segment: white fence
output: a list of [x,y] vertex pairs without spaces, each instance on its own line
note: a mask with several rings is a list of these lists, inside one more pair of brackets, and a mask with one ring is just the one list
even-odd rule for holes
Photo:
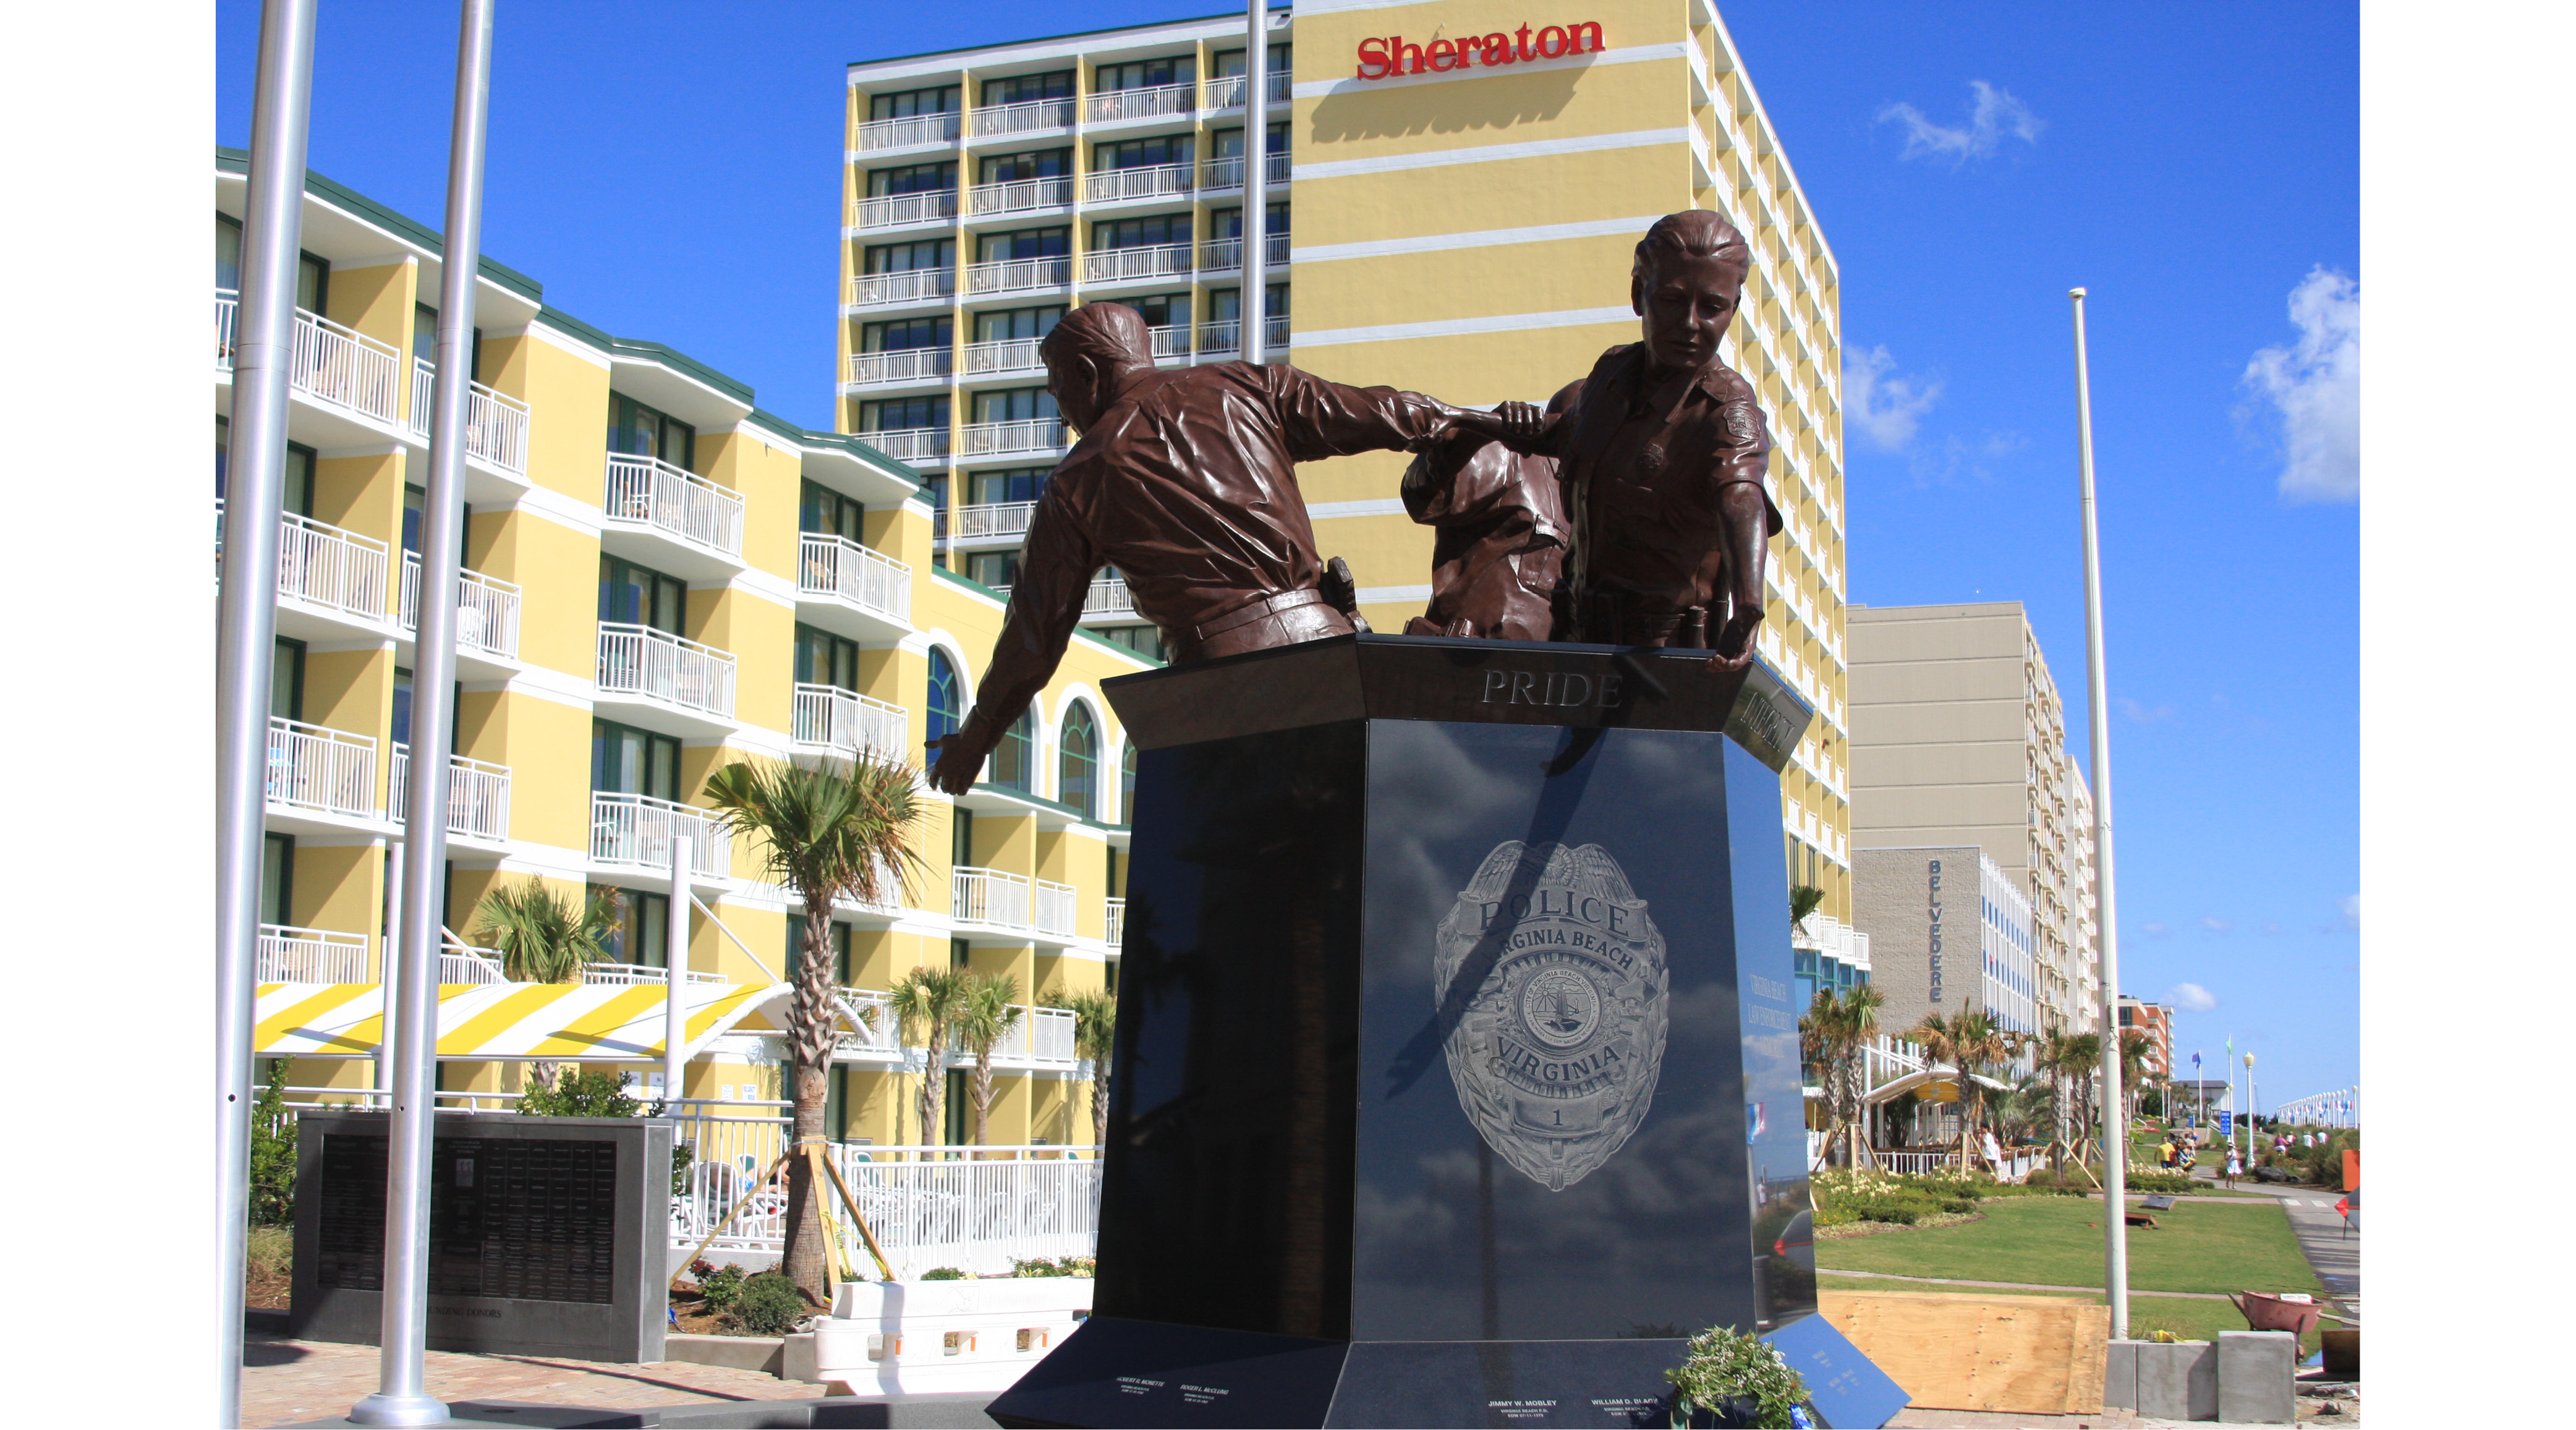
[[1149,329],[1153,355],[1157,358],[1186,356],[1189,352],[1192,329],[1188,324],[1173,324]]
[[1105,900],[1105,925],[1104,940],[1114,948],[1123,945],[1123,926],[1126,901],[1122,898],[1110,898]]
[[1957,1152],[1929,1151],[1897,1151],[1873,1150],[1873,1156],[1884,1170],[1897,1175],[1923,1175],[1947,1168],[1956,1168],[1959,1160]]
[[[1201,187],[1208,190],[1239,189],[1243,186],[1245,170],[1243,155],[1208,158],[1202,165]],[[1271,184],[1284,184],[1290,181],[1290,155],[1285,152],[1265,155],[1265,181]]]
[[967,291],[974,293],[994,293],[1049,289],[1066,285],[1071,279],[1071,259],[1068,255],[978,262],[966,267]]
[[1043,370],[1044,365],[1039,352],[1041,338],[1021,338],[986,341],[966,345],[962,351],[962,371],[972,374]]
[[850,279],[849,304],[860,307],[927,300],[950,296],[954,293],[955,269],[944,267],[855,275]]
[[[451,754],[448,793],[447,825],[451,834],[496,841],[507,839],[512,774],[509,767]],[[410,758],[407,743],[394,744],[388,798],[388,818],[397,824],[407,823],[407,787]]]
[[1066,425],[1059,419],[1028,419],[1024,420],[970,424],[959,428],[960,454],[965,456],[1052,452],[1066,445]]
[[1084,107],[1085,123],[1099,123],[1192,113],[1196,107],[1194,84],[1184,82],[1179,84],[1103,91],[1087,96]]
[[[1210,239],[1201,245],[1200,267],[1201,271],[1222,271],[1242,268],[1243,256],[1242,238],[1238,237]],[[1284,269],[1289,263],[1289,235],[1281,232],[1264,236],[1265,262],[1273,269]]]
[[[668,970],[659,966],[618,963],[599,962],[584,965],[581,971],[580,983],[593,986],[667,986]],[[684,980],[686,984],[726,984],[731,981],[722,974],[688,970]]]
[[[1208,79],[1204,107],[1210,109],[1239,108],[1245,104],[1245,75],[1239,74]],[[1268,77],[1266,100],[1270,103],[1287,102],[1290,92],[1290,75],[1284,71],[1274,71]]]
[[364,819],[374,818],[377,750],[375,739],[274,716],[270,717],[265,798],[269,803]]
[[1036,502],[1011,502],[972,504],[953,508],[949,511],[951,539],[1016,536],[1028,531]]
[[1069,175],[1009,181],[974,186],[969,191],[969,212],[976,215],[1008,214],[1065,206],[1072,202],[1075,181]]
[[949,430],[943,427],[861,431],[857,435],[866,443],[890,458],[907,462],[944,456],[949,452]]
[[[529,407],[479,382],[470,382],[464,441],[468,458],[523,476],[526,470]],[[410,424],[414,433],[429,433],[435,397],[436,365],[426,359],[414,358]]]
[[871,121],[857,125],[857,148],[864,151],[948,142],[958,137],[961,117],[955,110]]
[[1084,176],[1084,199],[1089,205],[1188,194],[1192,190],[1193,164],[1185,163],[1098,170]]
[[399,355],[393,346],[299,308],[295,314],[291,386],[315,400],[339,406],[389,425],[395,421],[400,384]]
[[850,355],[849,382],[861,384],[908,382],[941,378],[950,374],[951,350],[945,346],[859,352]]
[[902,760],[908,752],[908,712],[902,707],[830,686],[802,683],[795,685],[791,735],[795,744],[849,757],[865,750],[880,759]]
[[1033,880],[1033,903],[1034,925],[1039,931],[1069,936],[1073,934],[1075,917],[1075,891],[1072,886],[1042,879]]
[[925,223],[955,217],[958,199],[954,190],[942,190],[861,198],[853,204],[849,226],[865,229]]
[[800,541],[799,594],[830,596],[901,622],[909,621],[911,585],[910,566],[843,537],[805,532]]
[[[1240,351],[1240,320],[1225,320],[1200,324],[1198,351],[1202,357]],[[1266,346],[1272,348],[1287,347],[1290,341],[1289,320],[1286,314],[1265,318]]]
[[1170,276],[1187,277],[1191,271],[1192,244],[1185,242],[1176,244],[1106,248],[1087,251],[1083,257],[1083,281],[1094,284]]
[[957,866],[952,873],[952,918],[1024,930],[1030,927],[1031,881],[1025,876],[987,868]]
[[605,513],[609,520],[642,523],[689,542],[738,558],[741,552],[743,503],[740,495],[691,472],[651,457],[613,453],[607,455]]
[[1076,102],[1069,98],[1031,101],[1017,104],[979,108],[973,114],[972,131],[977,137],[1072,126]]
[[[459,646],[506,659],[515,659],[518,651],[521,588],[513,583],[461,568],[455,638]],[[418,629],[418,594],[422,565],[416,553],[405,552],[401,581],[399,616],[405,630]]]
[[277,594],[303,603],[334,609],[366,621],[379,622],[385,617],[390,547],[385,542],[289,512],[282,517]]
[[719,879],[731,876],[731,836],[706,812],[645,795],[597,792],[593,796],[592,861],[668,872],[670,861],[669,840],[678,832],[692,840],[692,868],[698,875]]
[[263,924],[258,929],[255,980],[264,983],[353,983],[370,981],[372,974],[368,940],[364,935],[297,927]]
[[730,720],[734,709],[735,660],[729,653],[649,627],[633,624],[601,623],[596,684],[603,693],[638,695]]
[[1095,578],[1089,587],[1084,608],[1084,615],[1113,615],[1132,614],[1134,610],[1132,594],[1124,579],[1115,575]]

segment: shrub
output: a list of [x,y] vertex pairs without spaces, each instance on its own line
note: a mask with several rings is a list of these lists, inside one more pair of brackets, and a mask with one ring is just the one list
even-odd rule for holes
[[789,1334],[807,1313],[805,1300],[791,1279],[777,1272],[762,1272],[743,1281],[727,1316],[728,1323],[744,1334],[762,1336]]
[[585,1071],[578,1065],[564,1065],[554,1083],[531,1082],[516,1108],[523,1115],[621,1118],[649,1114],[645,1106],[625,1093],[633,1074],[620,1072],[612,1079],[607,1073]]
[[692,1264],[692,1272],[696,1275],[703,1309],[709,1312],[722,1312],[735,1305],[740,1298],[747,1277],[742,1266],[731,1264],[715,1266],[701,1260]]
[[1016,1278],[1089,1277],[1093,1274],[1094,1259],[1089,1257],[1069,1256],[1056,1260],[1045,1258],[1013,1259],[1012,1276]]
[[1809,1397],[1802,1379],[1777,1351],[1756,1336],[1727,1327],[1717,1327],[1690,1338],[1682,1366],[1664,1372],[1675,1388],[1676,1409],[1695,1407],[1724,1413],[1735,1409],[1734,1402],[1752,1401],[1754,1409],[1753,1424],[1760,1427],[1788,1427],[1793,1425],[1792,1411]]
[[246,1263],[250,1270],[283,1278],[292,1277],[292,1232],[283,1227],[255,1227],[247,1234]]
[[969,1280],[967,1273],[960,1269],[952,1267],[939,1267],[924,1273],[920,1279],[924,1281]]
[[272,1060],[267,1079],[255,1097],[251,1118],[249,1221],[252,1226],[290,1226],[293,1220],[297,1166],[296,1121],[283,1103],[291,1057]]

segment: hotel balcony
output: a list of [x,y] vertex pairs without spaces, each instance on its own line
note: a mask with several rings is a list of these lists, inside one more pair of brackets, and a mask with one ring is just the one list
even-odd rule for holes
[[1187,323],[1149,328],[1152,355],[1157,359],[1186,359],[1190,354],[1192,329]]
[[943,302],[955,293],[955,270],[949,266],[851,276],[849,280],[848,303],[851,307],[864,308]]
[[691,868],[698,877],[726,880],[731,874],[731,838],[711,812],[639,794],[594,792],[590,854],[592,864],[668,875],[673,837],[682,835],[692,840]]
[[[1240,323],[1238,319],[1199,324],[1198,356],[1202,359],[1221,358],[1240,352]],[[1266,348],[1274,350],[1287,348],[1290,343],[1289,320],[1285,314],[1264,318]]]
[[1123,947],[1123,928],[1126,900],[1122,898],[1109,898],[1104,900],[1104,940],[1114,950]]
[[838,998],[848,1016],[848,1027],[840,1033],[834,1057],[871,1062],[896,1062],[903,1059],[900,1023],[892,1011],[887,993],[875,990],[845,987],[837,990]]
[[[476,672],[507,677],[517,669],[521,594],[518,585],[463,568],[459,573],[456,636],[459,657],[469,665],[489,668]],[[404,553],[398,613],[402,630],[416,633],[422,565],[416,553]]]
[[943,383],[951,372],[951,350],[944,346],[851,353],[849,357],[847,384],[855,388],[899,386]]
[[[466,457],[472,461],[525,480],[530,409],[526,404],[476,381],[470,385],[465,431]],[[431,428],[435,397],[436,367],[431,361],[414,358],[409,429],[425,439]],[[469,500],[482,495],[469,492]]]
[[1069,97],[979,108],[973,111],[969,133],[976,137],[993,136],[1072,127],[1077,103]]
[[358,828],[371,833],[380,831],[382,820],[377,802],[378,742],[373,738],[272,715],[269,726],[265,797],[270,825],[290,831],[337,832]]
[[853,200],[849,214],[849,227],[865,230],[915,226],[948,222],[957,214],[957,195],[953,188],[904,194],[868,197]]
[[1144,280],[1187,279],[1191,272],[1192,244],[1179,244],[1098,249],[1084,253],[1082,260],[1083,283],[1103,285]]
[[663,572],[689,580],[726,580],[742,572],[743,502],[738,493],[657,458],[611,452],[606,458],[603,546],[616,554],[629,556]]
[[950,449],[950,432],[943,426],[857,432],[857,438],[890,458],[907,463],[946,457]]
[[[579,981],[585,986],[641,986],[664,987],[669,983],[669,971],[661,966],[602,962],[583,965]],[[687,969],[683,982],[689,985],[724,985],[732,982],[726,975]]]
[[984,503],[954,507],[948,513],[950,542],[958,549],[994,548],[1016,545],[1026,533],[1036,505],[1032,502]]
[[[450,836],[497,844],[507,841],[512,776],[509,767],[451,754],[448,793],[447,823]],[[386,817],[398,826],[407,824],[408,745],[398,742],[394,745]]]
[[1087,96],[1081,105],[1085,124],[1099,124],[1193,114],[1197,108],[1195,84],[1185,83],[1171,85],[1103,91]]
[[1028,213],[1067,207],[1073,202],[1075,180],[1068,175],[975,185],[969,189],[968,213],[974,216],[995,216]]
[[[1242,189],[1244,182],[1244,156],[1234,155],[1203,160],[1199,189],[1210,193]],[[1265,182],[1271,186],[1291,183],[1291,154],[1282,152],[1265,155]]]
[[[1243,267],[1243,240],[1239,237],[1208,240],[1201,247],[1200,270],[1202,274],[1238,271]],[[1264,246],[1266,259],[1270,269],[1285,273],[1290,261],[1290,235],[1282,232],[1266,234]]]
[[952,873],[952,917],[959,925],[974,925],[974,930],[1017,935],[1016,941],[1065,942],[1073,938],[1075,892],[1071,886],[992,869],[959,865]]
[[961,351],[959,370],[966,377],[1043,372],[1045,367],[1038,351],[1042,338],[1022,338],[978,342],[965,345]]
[[1083,178],[1083,198],[1086,205],[1106,205],[1188,195],[1193,191],[1193,166],[1187,163],[1093,171]]
[[1072,260],[1068,255],[978,262],[966,267],[966,291],[975,294],[1050,291],[1066,287],[1071,280]]
[[1001,422],[969,424],[958,428],[958,456],[963,459],[1029,456],[1060,456],[1069,446],[1065,424],[1059,419],[1042,418]]
[[[1131,592],[1122,577],[1111,574],[1097,577],[1090,584],[1081,618],[1085,622],[1105,624],[1132,623],[1136,618]],[[1013,588],[1007,585],[995,588],[998,594],[1007,599]]]
[[[401,431],[399,412],[402,381],[400,353],[391,345],[300,308],[295,311],[288,363],[289,391],[338,416],[357,419],[355,427],[326,435],[356,437]],[[215,291],[216,369],[228,373],[232,370],[238,323],[238,294],[229,290]]]
[[962,115],[952,111],[872,121],[856,126],[856,147],[863,152],[949,143],[960,135]]
[[308,640],[346,635],[353,624],[380,638],[388,621],[388,581],[391,549],[389,543],[291,513],[282,516],[278,562],[278,634]]
[[[1212,110],[1244,107],[1246,75],[1237,75],[1210,78],[1207,82],[1204,107]],[[1266,100],[1269,104],[1288,103],[1290,98],[1290,75],[1284,71],[1273,71],[1268,77]]]
[[911,566],[842,537],[810,532],[800,536],[798,596],[799,616],[854,640],[879,644],[899,640],[910,633]]
[[636,624],[600,623],[595,705],[640,713],[647,728],[673,728],[691,735],[725,735],[734,729],[736,659],[731,654],[660,630]]
[[[1071,1068],[1077,1064],[1076,1039],[1077,1017],[1071,1010],[1029,1005],[1011,1005],[1021,1014],[990,1048],[991,1063],[996,1070],[1029,1070],[1041,1068]],[[961,1035],[952,1035],[947,1065],[956,1068],[971,1068],[975,1063],[974,1054]]]
[[255,960],[256,983],[367,983],[377,980],[369,940],[365,935],[290,926],[263,924],[258,929]]
[[903,761],[908,758],[908,713],[903,707],[830,686],[802,683],[795,685],[791,735],[797,754],[848,759],[864,752],[879,760]]

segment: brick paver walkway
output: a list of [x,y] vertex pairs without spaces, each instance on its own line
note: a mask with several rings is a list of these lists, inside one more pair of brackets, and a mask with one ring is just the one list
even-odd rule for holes
[[[607,1408],[627,1408],[726,1401],[799,1399],[820,1396],[824,1387],[780,1380],[765,1373],[681,1362],[635,1365],[429,1351],[424,1358],[427,1392],[449,1402],[469,1399],[516,1400]],[[373,1347],[254,1337],[246,1343],[242,1388],[243,1424],[259,1428],[337,1417],[378,1386],[378,1351]]]

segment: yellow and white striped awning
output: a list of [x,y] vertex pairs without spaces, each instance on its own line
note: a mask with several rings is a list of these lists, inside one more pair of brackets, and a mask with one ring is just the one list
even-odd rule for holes
[[[657,1062],[663,1059],[666,990],[662,985],[505,984],[439,986],[438,1055],[442,1059]],[[373,1057],[385,1032],[382,987],[366,983],[262,983],[256,993],[255,1050],[262,1056]],[[685,1055],[692,1057],[759,1010],[775,1005],[782,1011],[791,985],[750,986],[708,982],[685,987]]]

